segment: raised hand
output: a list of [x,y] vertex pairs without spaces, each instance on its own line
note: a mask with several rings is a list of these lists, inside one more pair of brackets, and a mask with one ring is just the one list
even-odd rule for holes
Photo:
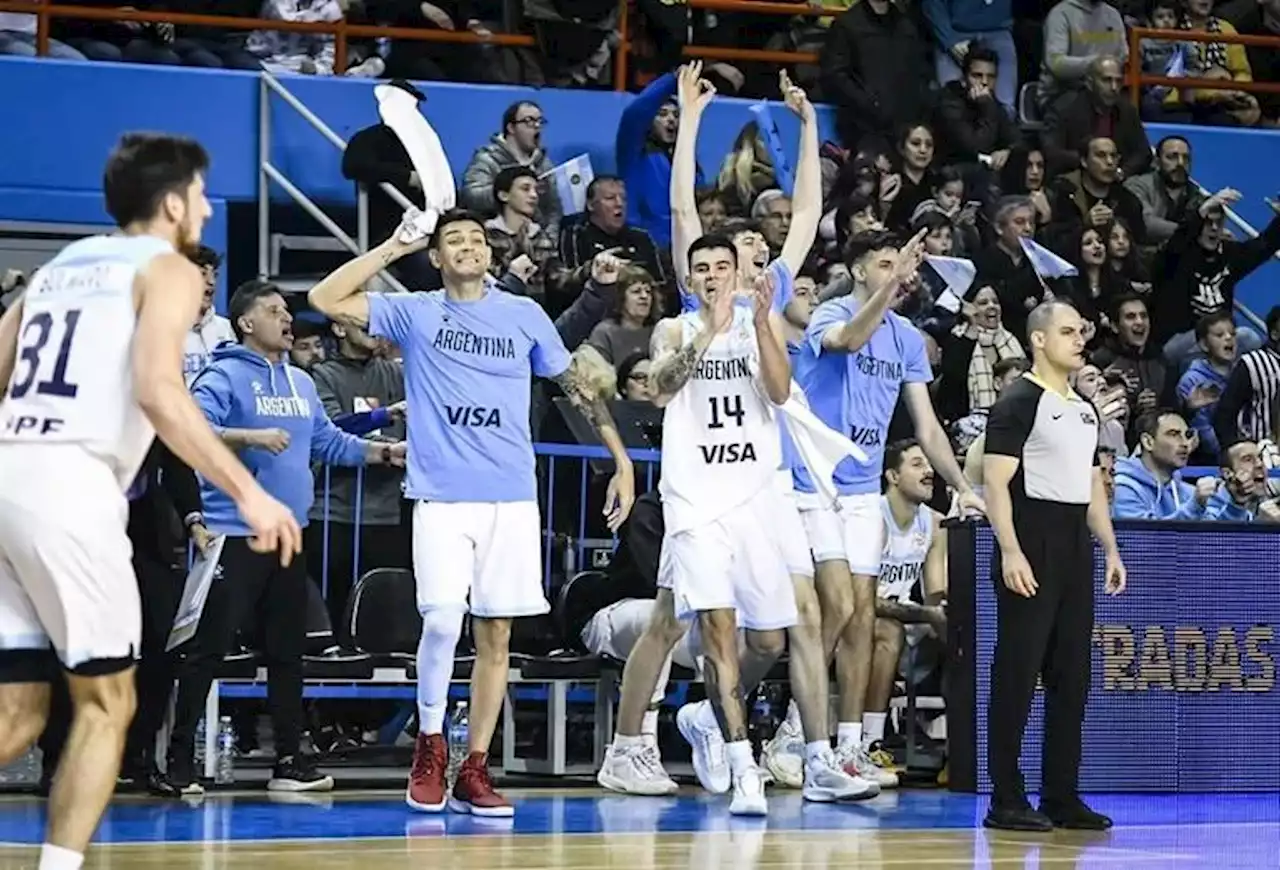
[[926,251],[924,241],[928,232],[927,228],[921,230],[906,243],[899,251],[898,258],[894,268],[893,277],[897,284],[907,283],[917,272],[922,262]]
[[761,273],[755,278],[753,286],[753,310],[754,318],[757,323],[768,319],[772,309],[776,291],[776,282],[771,272],[766,271]]
[[803,119],[808,120],[814,116],[814,109],[804,90],[792,82],[787,71],[784,69],[779,72],[779,86],[782,98],[787,107]]
[[709,324],[715,332],[720,332],[727,328],[732,321],[735,295],[731,287],[719,287],[713,293],[710,301]]
[[681,67],[678,74],[677,87],[678,102],[682,112],[701,113],[716,95],[715,85],[701,77],[703,67],[701,61],[694,61]]

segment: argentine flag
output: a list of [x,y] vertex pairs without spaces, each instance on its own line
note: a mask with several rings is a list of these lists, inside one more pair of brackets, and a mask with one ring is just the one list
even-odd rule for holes
[[589,154],[583,153],[555,167],[546,174],[551,178],[565,215],[582,213],[586,208],[587,188],[594,179],[594,173]]

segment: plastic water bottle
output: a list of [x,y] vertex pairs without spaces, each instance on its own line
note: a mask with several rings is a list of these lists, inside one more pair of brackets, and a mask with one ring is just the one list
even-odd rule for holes
[[447,734],[449,755],[448,762],[448,780],[451,784],[456,781],[456,774],[469,754],[469,711],[467,702],[459,701],[449,721]]
[[197,776],[202,776],[204,772],[204,768],[206,745],[206,738],[207,720],[202,716],[197,725],[195,737],[194,758]]
[[220,717],[216,743],[215,784],[220,785],[232,785],[234,781],[235,734],[230,716]]

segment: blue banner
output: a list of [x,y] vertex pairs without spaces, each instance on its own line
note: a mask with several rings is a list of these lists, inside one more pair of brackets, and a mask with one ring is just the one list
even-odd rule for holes
[[[1280,693],[1277,689],[1278,627],[1280,623],[1280,530],[1272,526],[1211,523],[1120,524],[1117,534],[1128,571],[1128,590],[1116,598],[1102,593],[1102,553],[1096,553],[1094,584],[1097,591],[1093,637],[1092,684],[1084,731],[1081,789],[1086,792],[1129,791],[1174,792],[1273,791],[1280,786]],[[976,753],[979,792],[991,791],[986,768],[986,720],[996,633],[996,597],[991,572],[994,538],[985,525],[976,532],[974,650]],[[1038,788],[1043,727],[1043,693],[1038,691],[1026,729],[1021,763],[1029,791]]]

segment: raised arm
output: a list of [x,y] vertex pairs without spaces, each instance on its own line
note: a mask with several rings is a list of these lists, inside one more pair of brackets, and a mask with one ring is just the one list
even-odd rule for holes
[[679,124],[673,157],[670,187],[670,203],[672,215],[672,257],[678,285],[688,286],[688,247],[703,234],[698,214],[695,193],[697,174],[696,153],[697,137],[702,113],[717,93],[711,83],[700,78],[702,67],[701,61],[695,61],[680,68],[677,80],[677,92],[680,109]]
[[323,279],[308,292],[308,300],[311,307],[339,323],[367,328],[370,320],[369,304],[366,284],[385,268],[408,254],[426,247],[430,239],[429,235],[409,244],[400,241],[401,231],[399,227],[392,236],[374,249],[351,260]]
[[203,292],[203,279],[197,268],[181,255],[171,254],[154,258],[136,279],[135,290],[139,314],[133,345],[133,385],[137,401],[165,444],[195,471],[234,500],[244,520],[255,532],[255,548],[265,551],[279,549],[282,562],[286,564],[301,550],[301,530],[289,510],[268,495],[213,431],[187,389],[182,376],[183,342],[197,314]]
[[899,292],[910,277],[916,273],[924,254],[923,240],[928,230],[922,230],[901,249],[892,278],[888,281],[861,306],[851,319],[840,326],[831,328],[822,333],[821,344],[823,350],[854,353],[867,343],[878,328]]
[[757,278],[753,300],[755,325],[760,358],[761,380],[767,396],[773,404],[780,405],[786,402],[790,395],[792,374],[789,356],[786,348],[785,331],[781,317],[772,310],[775,291],[772,277],[766,272]]
[[792,200],[792,221],[780,257],[794,275],[800,272],[814,243],[823,212],[821,167],[816,113],[804,90],[792,83],[784,69],[780,74],[780,87],[787,106],[801,118],[801,131],[799,157]]

